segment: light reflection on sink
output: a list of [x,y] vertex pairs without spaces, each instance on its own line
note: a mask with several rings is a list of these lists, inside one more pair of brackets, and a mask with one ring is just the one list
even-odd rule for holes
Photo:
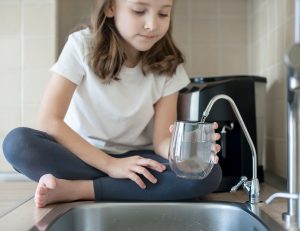
[[[61,214],[56,216],[53,213],[50,220],[46,215],[47,225],[43,224],[43,229],[50,231],[64,230],[81,231],[87,230],[92,231],[96,230],[107,231],[173,231],[177,230],[184,231],[240,231],[256,231],[283,230],[275,222],[270,219],[265,220],[260,216],[255,215],[247,209],[246,204],[239,203],[219,202],[192,202],[188,203],[96,203],[78,205]],[[39,230],[36,225],[32,230]]]

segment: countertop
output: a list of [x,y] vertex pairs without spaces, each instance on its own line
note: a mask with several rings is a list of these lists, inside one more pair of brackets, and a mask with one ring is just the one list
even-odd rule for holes
[[[61,205],[59,204],[50,205],[44,208],[36,208],[34,205],[33,197],[36,185],[36,183],[30,182],[1,182],[0,185],[0,230],[10,230],[19,231],[28,230],[33,227],[33,225],[38,223],[47,214],[54,208]],[[248,200],[248,196],[246,192],[242,190],[234,193],[224,192],[226,193],[213,193],[201,198],[201,200],[218,201],[245,202]],[[277,199],[269,205],[262,203],[260,207],[271,217],[278,223],[282,225],[281,214],[287,210],[287,204],[285,199]],[[269,196],[275,192],[278,192],[279,190],[265,183],[260,184],[261,190],[261,200],[264,201]]]

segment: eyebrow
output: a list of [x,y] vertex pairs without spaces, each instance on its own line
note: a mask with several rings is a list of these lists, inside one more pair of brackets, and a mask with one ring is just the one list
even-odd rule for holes
[[[145,2],[139,1],[129,0],[128,2],[133,4],[140,5],[144,5],[148,6],[149,4]],[[162,8],[170,8],[173,6],[170,4],[166,4],[168,5],[163,5]]]

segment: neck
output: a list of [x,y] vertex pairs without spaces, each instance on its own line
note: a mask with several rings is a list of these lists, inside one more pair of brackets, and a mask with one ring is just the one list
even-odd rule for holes
[[131,49],[125,49],[126,56],[125,65],[128,67],[134,67],[139,63],[141,52],[133,48]]
[[125,65],[128,67],[134,67],[138,64],[140,59],[140,55],[138,55],[134,57],[128,57],[128,55],[125,61]]
[[138,63],[140,61],[136,60],[134,61],[128,60],[125,61],[125,66],[129,67],[132,68],[130,67],[135,67]]

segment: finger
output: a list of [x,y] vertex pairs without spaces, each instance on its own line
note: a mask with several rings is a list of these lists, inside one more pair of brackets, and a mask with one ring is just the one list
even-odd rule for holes
[[222,136],[218,133],[214,133],[212,136],[213,141],[216,141],[220,139],[221,137]]
[[161,172],[165,170],[166,169],[165,165],[162,164],[154,160],[146,158],[140,158],[142,159],[138,159],[137,164],[138,165],[151,168],[151,169]]
[[214,157],[213,163],[214,161],[214,164],[218,164],[219,160],[219,158],[216,154]]
[[210,157],[210,160],[215,164],[217,164],[219,161],[219,157],[216,155],[212,154]]
[[215,144],[215,151],[216,153],[220,152],[221,148],[222,147],[218,144]]
[[128,178],[136,183],[140,188],[145,189],[146,187],[146,186],[142,180],[138,175],[133,172],[131,172],[128,174]]
[[211,147],[211,152],[213,152],[215,154],[219,152],[220,152],[221,148],[222,147],[218,144],[213,144]]
[[132,170],[137,173],[138,173],[142,175],[152,183],[154,184],[157,183],[157,179],[144,167],[140,166],[135,166]]
[[174,128],[174,125],[170,125],[169,129],[170,133],[172,133]]
[[218,127],[218,123],[214,122],[213,125],[213,129],[217,129]]

